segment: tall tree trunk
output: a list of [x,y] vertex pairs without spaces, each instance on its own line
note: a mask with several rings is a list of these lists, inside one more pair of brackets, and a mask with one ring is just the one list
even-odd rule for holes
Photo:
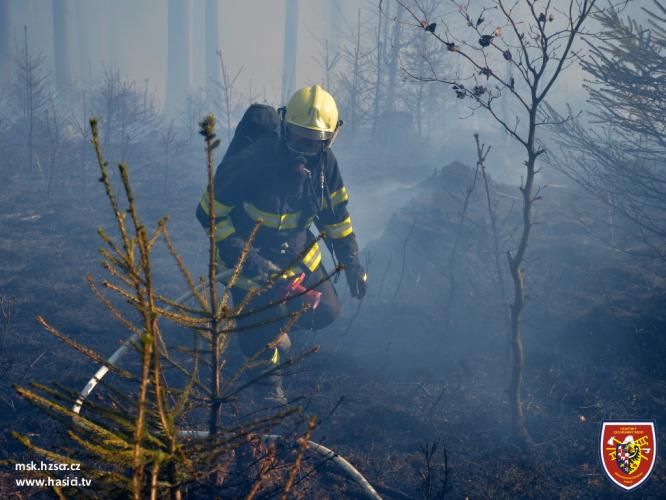
[[11,67],[10,63],[11,45],[11,28],[9,0],[0,0],[0,86],[4,87],[10,82],[10,71]]
[[350,116],[351,120],[350,127],[351,130],[350,139],[353,144],[358,126],[359,109],[361,97],[361,16],[361,9],[358,9],[358,14],[357,29],[353,54],[351,95],[350,96]]
[[327,41],[328,49],[333,58],[340,50],[340,41],[342,37],[342,22],[343,18],[342,11],[342,0],[327,0],[327,15],[326,19],[327,23]]
[[389,15],[390,4],[386,4],[385,11],[380,2],[378,10],[377,32],[376,45],[376,65],[373,106],[372,129],[372,137],[376,140],[377,124],[379,114],[381,95],[383,84],[386,45],[387,20]]
[[92,33],[95,28],[91,26],[90,11],[94,6],[90,6],[90,2],[83,2],[75,8],[76,20],[76,41],[78,52],[78,69],[79,73],[78,80],[81,89],[89,89],[93,83],[92,60],[92,55],[96,49],[91,45],[95,43],[92,39]]
[[[416,83],[417,87],[416,92],[416,102],[415,104],[417,131],[419,138],[423,137],[423,121],[424,89],[424,81],[420,81]],[[421,34],[419,45],[419,53],[418,72],[419,78],[424,78],[425,63],[427,59],[427,46],[425,32]]]
[[178,113],[186,99],[190,90],[191,74],[189,19],[190,11],[189,0],[168,0],[167,41],[167,80],[166,85],[165,112],[173,117]]
[[69,0],[52,0],[53,26],[54,68],[56,91],[61,95],[66,94],[70,88],[72,82],[70,57],[69,29],[68,25],[70,21],[69,16],[71,12]]
[[[524,367],[524,351],[522,337],[522,313],[525,303],[525,272],[522,266],[532,226],[532,209],[535,198],[533,194],[536,171],[535,164],[541,150],[536,149],[536,128],[538,103],[532,105],[529,113],[528,134],[528,139],[525,146],[529,157],[525,163],[526,169],[526,176],[524,184],[520,189],[523,197],[522,230],[518,246],[514,254],[507,252],[509,267],[514,286],[514,300],[511,306],[511,342],[513,354],[512,372],[509,389],[509,395],[512,411],[514,433],[524,442],[528,444],[532,442],[526,426],[522,396],[523,373]],[[536,101],[535,90],[538,84],[538,79],[533,88],[533,102]]]
[[298,21],[299,7],[298,0],[287,0],[286,5],[286,9],[284,31],[284,51],[282,91],[282,103],[286,103],[294,91],[298,42]]
[[388,69],[388,82],[387,91],[386,110],[391,111],[395,109],[396,84],[397,80],[399,52],[401,47],[400,43],[401,37],[402,20],[404,13],[404,9],[400,9],[393,27],[392,38],[391,51]]
[[210,94],[216,87],[220,80],[220,68],[217,55],[217,51],[219,47],[218,14],[218,0],[206,0],[205,7],[205,87]]

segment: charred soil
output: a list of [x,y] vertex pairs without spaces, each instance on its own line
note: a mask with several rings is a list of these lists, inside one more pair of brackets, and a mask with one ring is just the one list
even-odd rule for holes
[[[594,260],[606,250],[579,235],[570,213],[545,219],[553,227],[536,236],[531,263],[533,296],[526,321],[525,411],[535,446],[519,446],[512,436],[507,390],[510,367],[501,305],[484,303],[485,291],[494,286],[481,212],[471,218],[460,268],[479,270],[465,275],[456,296],[456,320],[445,318],[448,278],[433,271],[434,256],[446,253],[445,217],[455,221],[455,195],[448,202],[432,188],[440,179],[452,193],[461,174],[442,171],[428,194],[414,192],[420,202],[396,213],[382,238],[367,246],[372,253],[373,291],[358,315],[355,304],[343,296],[347,313],[332,328],[322,333],[295,332],[296,349],[319,342],[321,351],[293,368],[286,378],[289,394],[301,396],[306,412],[321,418],[313,439],[334,450],[355,465],[385,498],[619,498],[625,495],[606,478],[599,461],[601,421],[635,419],[657,421],[658,442],[666,438],[660,423],[666,414],[666,373],[664,369],[665,292],[656,272],[618,256]],[[0,199],[0,287],[6,310],[0,346],[0,455],[24,463],[31,459],[9,435],[10,429],[27,433],[46,443],[60,439],[49,417],[22,401],[11,387],[32,380],[80,389],[97,367],[42,332],[34,319],[38,313],[83,344],[108,356],[127,336],[86,288],[85,274],[100,275],[97,228],[112,226],[96,186],[88,190],[85,199],[68,194],[47,198],[17,174],[3,179],[8,195]],[[307,455],[295,493],[300,498],[362,498],[362,491],[321,456]],[[172,232],[179,247],[196,269],[205,261],[205,239],[193,217],[201,183],[174,191],[170,199],[193,209],[172,213]],[[147,202],[142,208],[156,219],[170,209],[147,177],[134,188]],[[660,498],[666,491],[666,465],[657,457],[655,470],[637,494],[645,498]],[[15,485],[18,474],[6,468],[0,476],[0,498],[27,498],[38,493]],[[400,283],[402,244],[414,219],[408,215],[423,210],[431,216],[412,232],[407,268]],[[183,286],[169,281],[174,267],[165,253],[158,278],[163,288],[176,295]],[[548,214],[561,213],[567,196],[557,194],[543,211]],[[506,218],[511,219],[511,198],[505,199]],[[382,272],[387,273],[381,294],[378,289]],[[379,252],[380,247],[393,248],[393,256]]]

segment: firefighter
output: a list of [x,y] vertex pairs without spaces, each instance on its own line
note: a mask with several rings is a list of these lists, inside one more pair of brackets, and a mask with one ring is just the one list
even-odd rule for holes
[[[313,226],[324,236],[338,261],[342,264],[351,295],[361,301],[367,290],[367,276],[359,261],[359,251],[347,206],[348,194],[331,148],[342,123],[339,119],[337,106],[332,96],[319,85],[299,89],[274,118],[279,132],[275,134],[262,134],[255,140],[241,132],[255,123],[266,125],[271,122],[270,109],[258,118],[241,120],[229,150],[218,167],[214,178],[216,238],[221,271],[232,269],[238,260],[248,237],[257,222],[261,224],[239,279],[231,291],[234,304],[240,303],[248,290],[278,277],[275,285],[250,303],[248,309],[262,311],[238,321],[240,346],[246,358],[252,357],[275,339],[285,321],[271,321],[277,316],[307,308],[297,325],[301,329],[321,329],[331,324],[340,313],[340,301],[321,261],[321,249],[311,230]],[[207,229],[210,221],[208,195],[206,190],[197,209],[197,219]],[[282,300],[301,286],[315,291],[286,302],[280,307],[262,307]],[[263,357],[267,365],[280,363],[278,348],[267,351]],[[285,402],[279,379],[272,378],[273,399]],[[238,147],[239,137],[248,144]]]

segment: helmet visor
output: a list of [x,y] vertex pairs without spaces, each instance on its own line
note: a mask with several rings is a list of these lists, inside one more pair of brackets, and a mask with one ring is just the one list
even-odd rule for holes
[[322,138],[323,132],[321,132],[287,124],[287,133],[286,144],[288,149],[294,153],[306,156],[313,156],[318,154],[323,151],[327,143],[327,139]]
[[304,127],[291,123],[287,123],[287,128],[289,132],[289,135],[294,135],[315,141],[324,141],[329,140],[333,136],[333,132],[322,130],[311,129]]

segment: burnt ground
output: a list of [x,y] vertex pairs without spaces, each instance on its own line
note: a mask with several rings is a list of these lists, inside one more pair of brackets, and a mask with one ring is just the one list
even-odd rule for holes
[[[599,436],[602,420],[656,420],[659,442],[664,443],[663,420],[666,402],[664,293],[656,277],[637,264],[623,264],[619,258],[607,265],[571,264],[578,274],[596,277],[594,287],[587,289],[578,283],[553,294],[547,303],[534,301],[526,322],[525,410],[534,447],[519,446],[513,437],[506,389],[511,368],[503,331],[471,316],[484,309],[482,287],[459,304],[462,315],[452,325],[444,318],[441,297],[420,300],[417,288],[392,295],[396,283],[387,278],[385,293],[372,292],[358,316],[355,304],[345,297],[345,316],[324,333],[295,333],[295,352],[313,342],[321,345],[321,351],[298,364],[287,379],[291,395],[304,395],[305,412],[318,415],[321,422],[312,438],[349,459],[387,498],[429,498],[424,494],[426,465],[423,449],[437,442],[431,462],[431,499],[445,480],[446,498],[620,498],[626,495],[607,480],[599,462]],[[26,462],[30,458],[8,432],[14,430],[48,441],[55,434],[53,420],[18,398],[11,386],[35,380],[79,389],[96,369],[94,365],[40,330],[34,319],[38,314],[80,342],[108,355],[127,336],[95,299],[83,280],[87,272],[100,279],[98,226],[114,227],[99,185],[89,184],[85,193],[66,178],[48,198],[39,184],[26,182],[27,172],[2,173],[3,196],[0,200],[0,295],[13,314],[4,321],[0,349],[0,456]],[[190,264],[201,274],[205,255],[198,245],[205,241],[192,217],[202,179],[193,174],[165,197],[150,181],[149,171],[134,184],[139,197],[145,196],[141,211],[154,219],[171,211],[171,233]],[[357,498],[361,491],[346,478],[327,468],[327,473],[298,485],[297,493],[304,498]],[[652,477],[631,496],[643,498],[663,498],[666,493],[666,465],[658,458]],[[176,297],[185,287],[172,279],[174,266],[165,254],[156,257],[157,278],[164,291]],[[1,498],[29,498],[38,492],[14,487],[15,473],[4,469],[0,478]],[[390,269],[388,265],[374,263],[377,269]]]

